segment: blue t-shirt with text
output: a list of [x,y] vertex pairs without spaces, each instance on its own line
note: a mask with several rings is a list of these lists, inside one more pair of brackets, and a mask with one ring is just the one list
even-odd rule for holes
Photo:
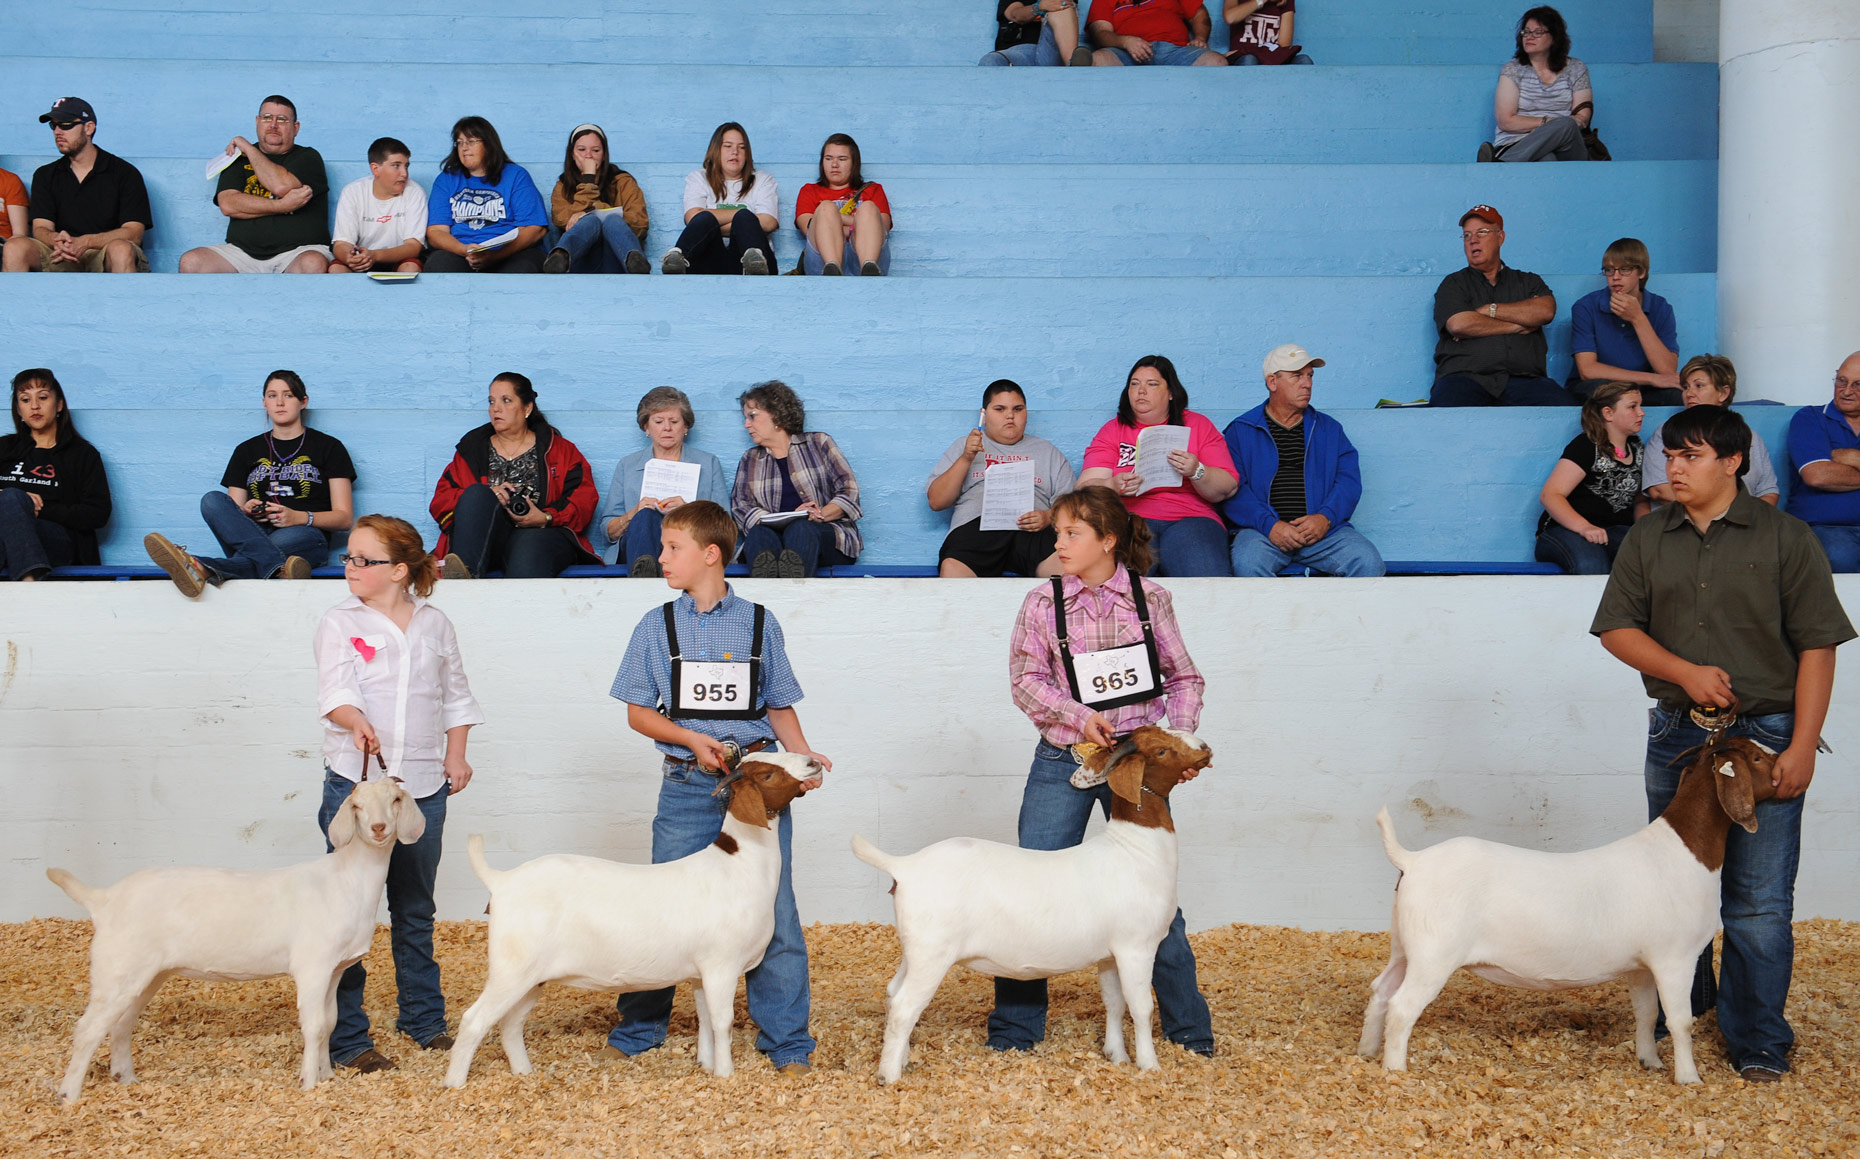
[[528,172],[518,164],[506,163],[498,183],[493,185],[484,178],[464,173],[441,172],[434,180],[429,198],[429,225],[447,225],[456,240],[466,245],[482,243],[519,226],[547,227],[547,212],[542,199]]

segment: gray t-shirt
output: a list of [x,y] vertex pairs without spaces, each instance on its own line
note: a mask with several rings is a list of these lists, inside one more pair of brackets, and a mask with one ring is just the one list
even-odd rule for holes
[[[1757,498],[1779,493],[1778,480],[1762,438],[1753,432],[1749,468],[1742,481],[1749,493]],[[1647,441],[1642,471],[1642,490],[1669,483],[1661,429],[1656,428]]]
[[[972,461],[951,515],[951,528],[981,518],[983,502],[983,479],[987,468],[993,464],[1023,460],[1034,460],[1036,476],[1035,499],[1039,509],[1049,508],[1056,497],[1074,489],[1077,475],[1066,457],[1052,444],[1041,438],[1024,435],[1019,442],[1010,446],[996,443],[984,434],[982,449]],[[966,431],[949,446],[930,473],[929,481],[934,481],[961,458],[968,435]]]
[[[1517,85],[1519,92],[1517,115],[1531,117],[1560,117],[1570,115],[1575,92],[1592,89],[1586,64],[1572,56],[1550,85],[1544,85],[1533,66],[1508,61],[1501,69],[1501,77],[1510,77]],[[1500,131],[1495,134],[1494,145],[1503,146],[1521,139],[1528,134]]]

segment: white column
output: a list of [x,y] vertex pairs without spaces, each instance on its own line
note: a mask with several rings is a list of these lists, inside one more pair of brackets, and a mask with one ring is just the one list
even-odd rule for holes
[[1719,346],[1739,367],[1739,395],[1805,405],[1830,399],[1833,372],[1843,358],[1860,347],[1860,4],[1852,0],[1791,0],[1777,5],[1739,2],[1723,3],[1720,15]]

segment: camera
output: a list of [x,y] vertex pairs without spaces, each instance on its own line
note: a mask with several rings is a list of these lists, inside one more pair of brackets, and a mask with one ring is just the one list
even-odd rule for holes
[[527,514],[531,509],[531,503],[523,493],[513,493],[506,507],[511,515],[519,517]]

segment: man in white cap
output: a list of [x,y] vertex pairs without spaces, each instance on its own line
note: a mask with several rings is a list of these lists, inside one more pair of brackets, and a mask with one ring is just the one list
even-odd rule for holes
[[1383,576],[1385,565],[1375,545],[1348,523],[1362,492],[1357,452],[1338,422],[1310,405],[1315,369],[1326,364],[1295,343],[1273,348],[1263,362],[1267,400],[1229,423],[1223,435],[1240,475],[1240,489],[1224,505],[1225,514],[1239,529],[1231,546],[1231,557],[1235,576],[1275,576],[1288,566],[1300,565],[1330,576]]

